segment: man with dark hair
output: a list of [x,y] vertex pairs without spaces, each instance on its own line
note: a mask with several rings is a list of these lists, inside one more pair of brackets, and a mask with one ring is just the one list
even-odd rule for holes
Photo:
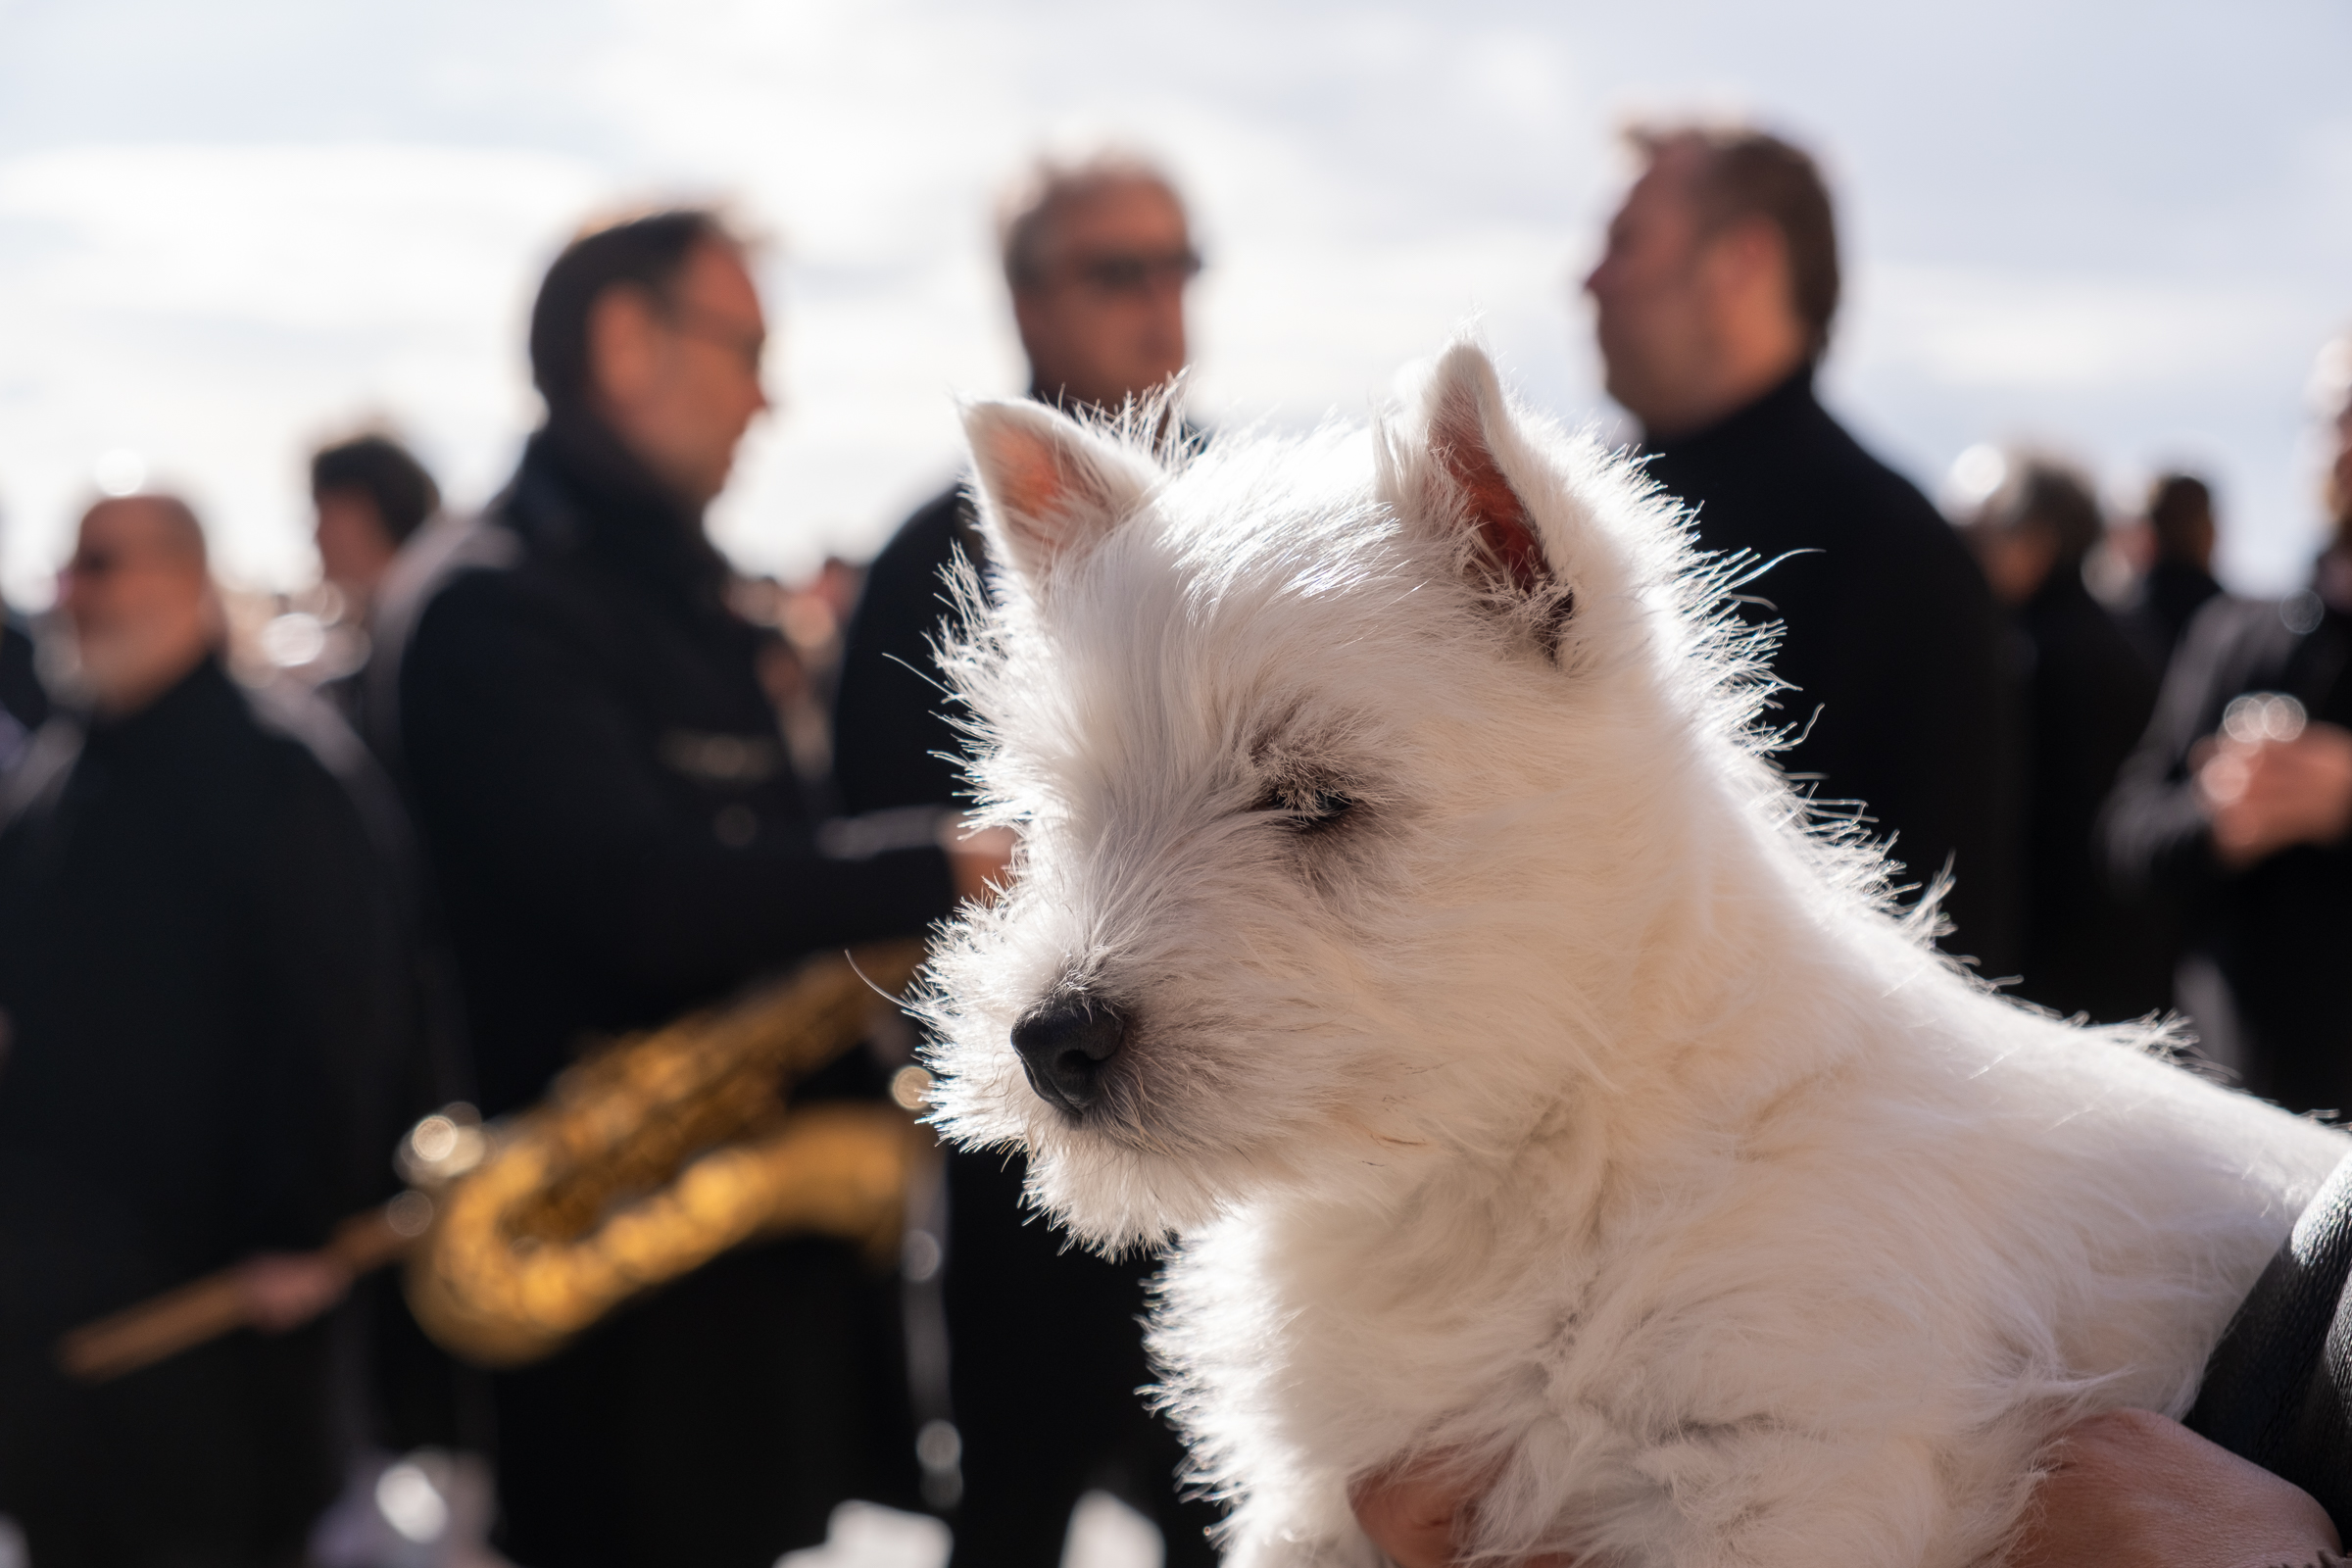
[[2352,341],[2330,353],[2342,378],[2328,389],[2331,458],[2325,492],[2332,531],[2306,590],[2278,601],[2214,597],[2191,620],[2164,679],[2154,716],[2105,808],[2105,849],[2125,885],[2162,896],[2180,915],[2189,947],[2218,972],[2222,986],[2196,1009],[2199,1035],[2230,1040],[2250,1090],[2296,1110],[2352,1111]]
[[[823,855],[757,670],[760,634],[727,608],[727,565],[704,534],[704,510],[726,484],[738,439],[767,404],[760,373],[767,328],[742,247],[710,213],[681,210],[612,224],[577,238],[551,267],[531,317],[531,361],[548,418],[527,444],[518,474],[423,592],[422,612],[389,605],[387,649],[400,699],[401,755],[459,956],[482,1111],[497,1116],[534,1102],[584,1043],[665,1022],[814,951],[920,932],[1003,865],[1003,856],[930,838],[851,859]],[[823,1537],[831,1508],[849,1495],[898,1495],[911,1457],[889,1290],[848,1245],[808,1237],[746,1245],[615,1314],[546,1362],[494,1376],[504,1549],[520,1562],[554,1568],[666,1562],[755,1568]],[[877,1066],[859,1056],[803,1093],[878,1094]]]
[[1604,254],[1588,278],[1609,393],[1640,421],[1653,478],[1695,510],[1699,545],[1714,553],[1745,552],[1770,568],[1745,589],[1744,615],[1783,626],[1772,672],[1790,688],[1777,702],[1794,742],[1779,759],[1831,810],[1859,809],[1874,835],[1894,837],[1893,853],[1922,883],[1951,864],[1958,880],[1946,906],[1958,929],[1946,944],[1996,976],[2015,972],[2014,779],[1996,613],[1983,579],[1948,526],[1915,487],[1865,452],[1815,400],[1813,381],[1838,304],[1839,276],[1831,201],[1812,160],[1788,143],[1756,131],[1679,127],[1637,132],[1633,142],[1647,164],[1610,224]]
[[315,537],[324,577],[345,595],[355,618],[363,616],[398,552],[440,507],[438,487],[423,466],[404,447],[384,434],[367,434],[320,449],[311,461],[311,487],[317,518]]
[[2162,672],[2193,615],[2223,589],[2210,570],[2219,533],[2213,495],[2206,481],[2190,474],[2176,472],[2162,475],[2151,485],[2145,515],[2153,545],[2153,558],[2127,618],[2127,626],[2156,669]]
[[2094,843],[2094,821],[2122,764],[2139,738],[2154,708],[2157,674],[2083,583],[2082,564],[2105,530],[2092,483],[2072,467],[2047,458],[2017,453],[2004,458],[2001,478],[1961,524],[1996,597],[2013,614],[2017,641],[2013,662],[2024,762],[2024,890],[2019,996],[2060,1011],[2111,1022],[2143,1016],[2169,1004],[2172,943],[2144,901],[2127,902],[2116,895]]
[[[293,1564],[340,1479],[337,1389],[320,1313],[342,1297],[349,1274],[316,1253],[335,1221],[388,1196],[398,1085],[409,1062],[409,995],[392,881],[365,815],[333,768],[356,747],[313,749],[271,701],[241,691],[220,663],[222,625],[194,514],[172,497],[141,496],[100,502],[83,517],[58,607],[77,654],[74,713],[54,719],[0,793],[0,1511],[20,1519],[42,1568],[129,1564]],[[94,1389],[68,1381],[55,1360],[64,1332],[207,1273],[232,1266],[261,1334],[235,1334]]]
[[[1025,1568],[1058,1560],[1074,1503],[1095,1486],[1121,1494],[1161,1525],[1169,1568],[1214,1563],[1205,1533],[1219,1511],[1179,1495],[1180,1447],[1171,1429],[1148,1410],[1138,1390],[1154,1379],[1139,1329],[1155,1258],[1103,1262],[1023,1208],[1021,1160],[950,1151],[947,1169],[950,1232],[944,1287],[963,1492],[955,1519],[955,1568]],[[1182,203],[1165,173],[1129,155],[1108,153],[1071,164],[1041,161],[1007,191],[998,216],[1002,267],[1030,368],[1030,396],[1075,411],[1114,411],[1166,385],[1186,366],[1185,286],[1200,269]],[[875,562],[848,635],[836,713],[836,778],[849,810],[953,807],[961,743],[943,698],[929,645],[948,611],[943,575],[958,554],[976,565],[984,561],[968,496],[959,481],[909,516]]]

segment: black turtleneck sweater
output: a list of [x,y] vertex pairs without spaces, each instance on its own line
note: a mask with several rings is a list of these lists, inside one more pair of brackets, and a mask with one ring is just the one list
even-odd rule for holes
[[2248,692],[2276,692],[2297,698],[2311,719],[2352,728],[2352,613],[2310,590],[2281,602],[2214,598],[2191,620],[2165,675],[2152,722],[2122,772],[2103,817],[2104,846],[2116,874],[2128,886],[2168,896],[2186,925],[2186,941],[2214,959],[2230,990],[2245,1050],[2247,1087],[2293,1109],[2352,1111],[2352,844],[2289,847],[2243,870],[2226,869],[2214,857],[2209,823],[2196,796],[2189,759],[2200,743],[2218,733],[2229,702]]
[[[606,431],[576,416],[539,432],[461,568],[433,594],[399,654],[401,756],[458,956],[483,1110],[497,1115],[529,1104],[584,1044],[671,1019],[818,950],[921,933],[955,902],[946,857],[933,845],[850,859],[825,857],[755,667],[761,636],[723,604],[724,569],[694,514],[671,500]],[[801,1237],[744,1247],[622,1308],[550,1360],[494,1378],[503,1549],[517,1561],[583,1568],[675,1561],[719,1568],[766,1568],[783,1552],[823,1539],[830,1509],[850,1495],[895,1499],[914,1468],[891,1292],[845,1243]],[[854,1057],[840,1064],[831,1091],[878,1093]]]
[[259,718],[247,697],[210,660],[136,715],[92,727],[74,757],[55,720],[43,756],[71,759],[0,832],[0,1509],[25,1522],[36,1561],[273,1561],[299,1547],[308,1518],[335,1487],[322,1326],[278,1340],[241,1333],[92,1392],[63,1383],[50,1361],[60,1332],[260,1250],[315,1248],[334,1221],[387,1195],[408,1012],[399,910],[385,867],[350,796],[307,746]]
[[1776,719],[1803,737],[1780,757],[1780,763],[1822,803],[1860,802],[1874,836],[1894,836],[1893,854],[1922,884],[1953,859],[1958,884],[1946,906],[1958,928],[1947,949],[1976,956],[1987,976],[2013,975],[2017,963],[2016,760],[1998,614],[1981,573],[1952,530],[1918,489],[1866,452],[1816,401],[1810,366],[1747,407],[1696,434],[1647,443],[1650,475],[1695,511],[1698,543],[1709,553],[1744,552],[1775,565],[1741,592],[1757,601],[1742,610],[1751,620],[1786,626],[1772,668],[1792,690],[1778,694]]

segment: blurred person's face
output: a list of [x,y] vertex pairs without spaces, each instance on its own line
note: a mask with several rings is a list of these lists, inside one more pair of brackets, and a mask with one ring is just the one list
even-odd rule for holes
[[589,354],[592,383],[599,411],[633,454],[680,498],[700,509],[725,487],[738,444],[753,418],[769,405],[760,372],[767,331],[758,293],[742,258],[733,247],[711,241],[695,247],[665,301],[634,287],[612,287],[596,300],[589,317]]
[[398,550],[372,497],[364,488],[346,487],[322,491],[315,497],[317,519],[315,538],[324,578],[343,592],[356,608],[367,605]]
[[2218,527],[2211,511],[2199,511],[2179,532],[2178,537],[2168,542],[2168,553],[2194,565],[2201,570],[2210,571],[2218,538]]
[[98,711],[117,717],[140,710],[185,677],[217,643],[217,623],[203,558],[172,514],[153,499],[135,497],[99,503],[83,518],[74,554],[61,574],[59,605],[72,629],[79,663],[78,680]]
[[1162,384],[1187,365],[1184,288],[1199,269],[1184,212],[1170,193],[1154,182],[1133,181],[1112,185],[1056,213],[1038,259],[1039,277],[1013,294],[1016,319],[1037,390],[1110,410]]
[[1645,173],[1635,183],[1608,228],[1602,257],[1583,284],[1595,304],[1595,328],[1609,395],[1638,418],[1652,436],[1676,436],[1703,427],[1761,394],[1802,362],[1805,333],[1790,305],[1786,247],[1770,223],[1752,220],[1708,227],[1693,191],[1703,156],[1694,149],[1668,147],[1660,151]]
[[2058,557],[2058,541],[2051,529],[2028,523],[2012,529],[1980,524],[1962,531],[1996,599],[2006,606],[2021,606],[2033,599],[2048,578]]

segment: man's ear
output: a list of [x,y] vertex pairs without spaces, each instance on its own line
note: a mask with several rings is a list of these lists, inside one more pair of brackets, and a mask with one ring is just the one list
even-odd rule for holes
[[1506,459],[1518,458],[1519,441],[1496,374],[1487,355],[1473,343],[1459,341],[1442,356],[1423,392],[1423,419],[1432,466],[1448,483],[1428,499],[1440,517],[1471,530],[1475,564],[1520,593],[1534,595],[1552,587],[1555,575],[1535,521],[1506,470]]
[[655,369],[656,304],[648,290],[630,283],[607,286],[591,302],[585,326],[589,390],[596,398],[632,406],[641,399]]
[[1084,553],[1142,504],[1152,483],[1139,459],[1099,437],[1062,413],[1030,401],[993,401],[973,404],[964,411],[964,425],[984,513],[1014,567],[1034,580],[1049,576],[1058,562]]

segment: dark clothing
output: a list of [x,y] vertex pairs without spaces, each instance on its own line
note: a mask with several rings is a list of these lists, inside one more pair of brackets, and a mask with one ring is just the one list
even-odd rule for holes
[[2207,602],[2223,593],[2222,585],[2194,563],[2160,559],[2149,568],[2125,618],[2125,626],[2144,657],[2159,673],[2165,668],[2191,619]]
[[2173,950],[2163,923],[2145,901],[2119,898],[2094,843],[2096,815],[2155,708],[2157,676],[2107,611],[2087,593],[2078,567],[2062,562],[2018,615],[2026,758],[2025,906],[2021,997],[2068,1015],[2085,1011],[2096,1021],[2122,1021],[2161,1010],[2169,1002]]
[[2209,1361],[2195,1405],[2184,1419],[2191,1430],[2306,1490],[2334,1520],[2352,1520],[2352,1158],[2334,1170],[2239,1309]]
[[963,1500],[956,1515],[953,1568],[1032,1568],[1058,1563],[1073,1507],[1086,1491],[1099,1488],[1119,1495],[1159,1526],[1166,1544],[1165,1568],[1210,1568],[1218,1559],[1206,1537],[1222,1510],[1180,1494],[1183,1446],[1172,1427],[1149,1410],[1139,1391],[1158,1381],[1140,1332],[1157,1257],[1106,1262],[1026,1208],[1021,1194],[1026,1164],[1016,1156],[956,1152],[949,1157],[950,1233],[944,1290],[951,1339],[951,1390],[962,1449]]
[[401,1081],[410,1069],[406,975],[395,898],[378,850],[350,795],[310,748],[257,715],[257,706],[210,661],[139,713],[92,728],[74,754],[66,719],[53,720],[20,784],[47,765],[46,788],[14,794],[15,817],[0,835],[0,1009],[8,1021],[0,1108],[0,1510],[20,1518],[42,1568],[86,1564],[249,1564],[291,1560],[338,1482],[323,1323],[275,1339],[243,1332],[92,1391],[65,1382],[50,1359],[61,1332],[259,1251],[315,1249],[335,1221],[388,1196]]
[[1650,473],[1668,492],[1696,508],[1697,542],[1709,553],[1748,552],[1773,566],[1743,593],[1765,602],[1742,610],[1752,620],[1786,625],[1772,669],[1794,690],[1780,694],[1778,718],[1803,737],[1779,761],[1823,803],[1859,803],[1875,836],[1894,835],[1893,855],[1922,885],[1953,860],[1958,884],[1946,906],[1958,929],[1946,947],[1976,956],[1987,976],[2014,974],[2017,956],[2016,775],[1997,612],[1980,571],[1953,531],[1914,486],[1864,451],[1816,402],[1809,367],[1753,404],[1698,434],[1649,443]]
[[[669,1020],[814,951],[919,932],[953,906],[950,869],[937,848],[887,851],[859,860],[824,858],[755,669],[760,634],[724,605],[725,568],[692,514],[669,499],[608,434],[584,424],[552,426],[533,437],[514,484],[485,520],[504,541],[454,557],[461,566],[430,599],[399,657],[400,748],[459,959],[482,1109],[498,1115],[533,1102],[585,1042]],[[888,1481],[864,1435],[905,1414],[899,1375],[839,1326],[889,1318],[889,1283],[865,1276],[845,1245],[808,1239],[748,1249],[610,1320],[552,1361],[495,1379],[505,1550],[528,1568],[668,1562],[766,1568],[780,1552],[820,1540],[829,1508],[855,1490],[873,1496]],[[910,1437],[879,1444],[911,1481]]]
[[2208,822],[2196,797],[2189,760],[2192,748],[2217,732],[2229,702],[2248,692],[2278,692],[2298,698],[2312,720],[2352,727],[2352,616],[2306,592],[2283,602],[2214,599],[2192,621],[2167,674],[2150,727],[2125,766],[2104,814],[2101,835],[2115,874],[2127,891],[2147,889],[2173,902],[2190,945],[2211,956],[2230,989],[2247,1058],[2247,1088],[2295,1110],[2352,1108],[2352,853],[2346,843],[2284,849],[2243,871],[2229,871],[2215,858]]
[[0,610],[0,774],[6,773],[22,759],[31,736],[49,716],[49,704],[36,672],[33,643],[27,631],[12,615]]
[[845,809],[854,813],[957,803],[962,785],[956,760],[964,751],[931,648],[952,609],[945,575],[957,554],[976,565],[986,559],[968,497],[960,483],[933,498],[910,515],[872,563],[845,640],[835,709],[834,778]]
[[[949,1231],[945,1279],[955,1417],[962,1442],[963,1498],[955,1518],[955,1568],[1030,1568],[1058,1561],[1072,1506],[1091,1486],[1115,1491],[1160,1524],[1170,1568],[1204,1568],[1216,1560],[1204,1535],[1220,1510],[1178,1496],[1179,1442],[1136,1393],[1153,1379],[1139,1328],[1156,1259],[1104,1262],[1024,1208],[1019,1158],[952,1151],[948,1156]],[[847,808],[856,812],[956,804],[962,742],[950,720],[930,644],[951,607],[942,577],[958,550],[974,564],[984,560],[966,495],[957,486],[913,513],[875,561],[848,634],[836,715],[835,773]]]

